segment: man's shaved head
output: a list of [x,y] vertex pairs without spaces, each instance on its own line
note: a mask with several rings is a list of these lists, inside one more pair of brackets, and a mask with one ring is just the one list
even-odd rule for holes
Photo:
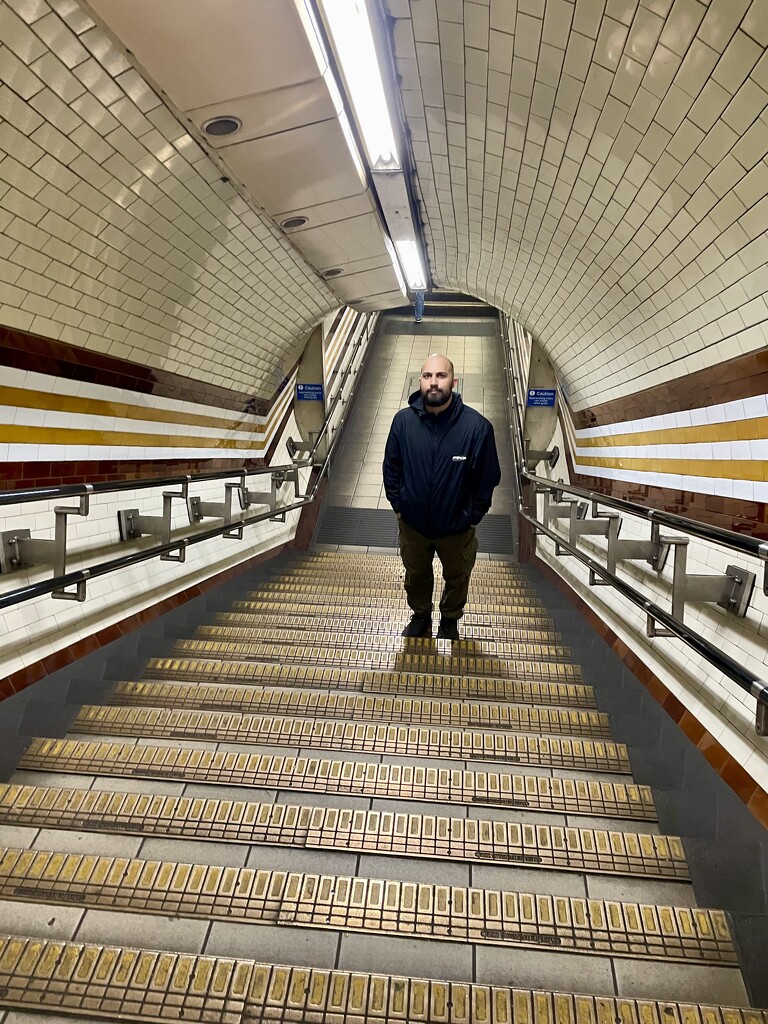
[[451,401],[453,389],[457,382],[453,363],[445,356],[441,354],[431,354],[422,366],[420,381],[420,387],[425,407],[429,412],[438,413],[447,408]]
[[422,373],[428,362],[436,359],[441,360],[446,364],[451,377],[451,378],[455,378],[455,371],[454,364],[446,356],[439,353],[432,353],[422,368]]

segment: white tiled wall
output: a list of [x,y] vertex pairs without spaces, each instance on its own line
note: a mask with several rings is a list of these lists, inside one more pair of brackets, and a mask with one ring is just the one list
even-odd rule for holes
[[272,223],[243,200],[130,63],[73,0],[0,0],[0,324],[270,398],[282,375],[282,360],[299,337],[339,303]]
[[621,397],[765,346],[768,328],[768,159],[768,4],[763,0],[480,0],[455,4],[436,0],[385,0],[394,21],[393,37],[404,108],[412,140],[430,264],[436,284],[475,293],[520,320],[546,349],[576,410]]
[[[768,789],[768,738],[757,737],[754,729],[756,700],[680,641],[672,638],[646,638],[646,613],[610,588],[588,586],[588,569],[574,558],[556,558],[553,543],[546,537],[537,538],[537,554],[558,573],[630,649],[634,651],[680,701],[764,789]],[[757,574],[757,584],[746,618],[738,620],[713,604],[689,604],[684,614],[687,625],[761,678],[768,680],[768,650],[764,639],[768,616],[768,598],[762,592],[763,562],[690,538],[687,572],[708,575],[725,572],[727,564],[736,564]],[[673,556],[662,574],[656,574],[644,562],[624,561],[617,566],[618,575],[663,608],[671,611],[671,588]],[[621,540],[648,540],[650,533],[649,524],[630,516],[623,516]],[[603,564],[607,542],[604,538],[582,537],[578,546]],[[553,472],[542,462],[535,471],[540,475],[569,483],[568,468],[562,459]],[[559,425],[553,440],[563,452],[569,444]],[[567,538],[567,526],[563,521],[552,526]],[[680,535],[662,528],[662,535]],[[544,498],[538,497],[540,517]]]
[[[4,610],[0,652],[0,677],[11,673],[189,587],[293,538],[301,510],[287,513],[285,524],[266,520],[247,529],[241,542],[218,538],[189,547],[184,564],[153,559],[124,570],[89,581],[86,601],[81,604],[41,597]],[[162,487],[93,497],[88,518],[68,517],[68,570],[73,570],[159,544],[159,539],[150,537],[109,548],[118,542],[117,512],[122,509],[137,508],[143,515],[162,515]],[[54,525],[53,504],[76,505],[74,500],[4,507],[1,530],[28,529],[39,539],[52,539]],[[4,593],[51,577],[51,567],[36,566],[29,570],[0,577],[0,591]],[[209,501],[224,501],[224,482],[192,484],[189,492]],[[288,464],[284,440],[290,435],[299,436],[295,421],[291,414],[278,446],[272,465]],[[178,500],[173,505],[173,530],[182,530],[189,525],[184,501]],[[251,489],[268,489],[269,476],[249,479]],[[281,503],[288,504],[293,500],[293,484],[287,484],[281,493]],[[301,470],[302,489],[306,487],[309,471]],[[254,505],[249,513],[256,514],[261,510]],[[209,528],[219,524],[214,520],[208,520]]]

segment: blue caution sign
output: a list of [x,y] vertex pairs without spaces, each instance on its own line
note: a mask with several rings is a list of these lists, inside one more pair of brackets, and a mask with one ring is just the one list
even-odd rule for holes
[[529,388],[527,394],[527,406],[532,407],[554,407],[556,398],[556,389]]
[[297,384],[296,396],[297,400],[314,401],[323,401],[324,396],[322,384]]

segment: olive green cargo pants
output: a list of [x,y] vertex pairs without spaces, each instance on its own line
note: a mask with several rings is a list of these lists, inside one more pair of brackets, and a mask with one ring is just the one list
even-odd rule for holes
[[434,585],[433,558],[436,552],[442,564],[445,585],[440,602],[440,613],[443,618],[461,619],[467,598],[471,574],[475,563],[478,546],[474,526],[460,534],[431,539],[423,536],[399,518],[399,545],[401,557],[406,571],[405,586],[408,604],[415,615],[426,618],[432,616],[432,602]]

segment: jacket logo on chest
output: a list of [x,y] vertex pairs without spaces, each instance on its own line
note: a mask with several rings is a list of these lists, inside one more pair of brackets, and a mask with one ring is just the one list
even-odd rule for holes
[[462,455],[456,455],[452,457],[452,461],[455,462],[461,462],[466,461],[467,457]]

